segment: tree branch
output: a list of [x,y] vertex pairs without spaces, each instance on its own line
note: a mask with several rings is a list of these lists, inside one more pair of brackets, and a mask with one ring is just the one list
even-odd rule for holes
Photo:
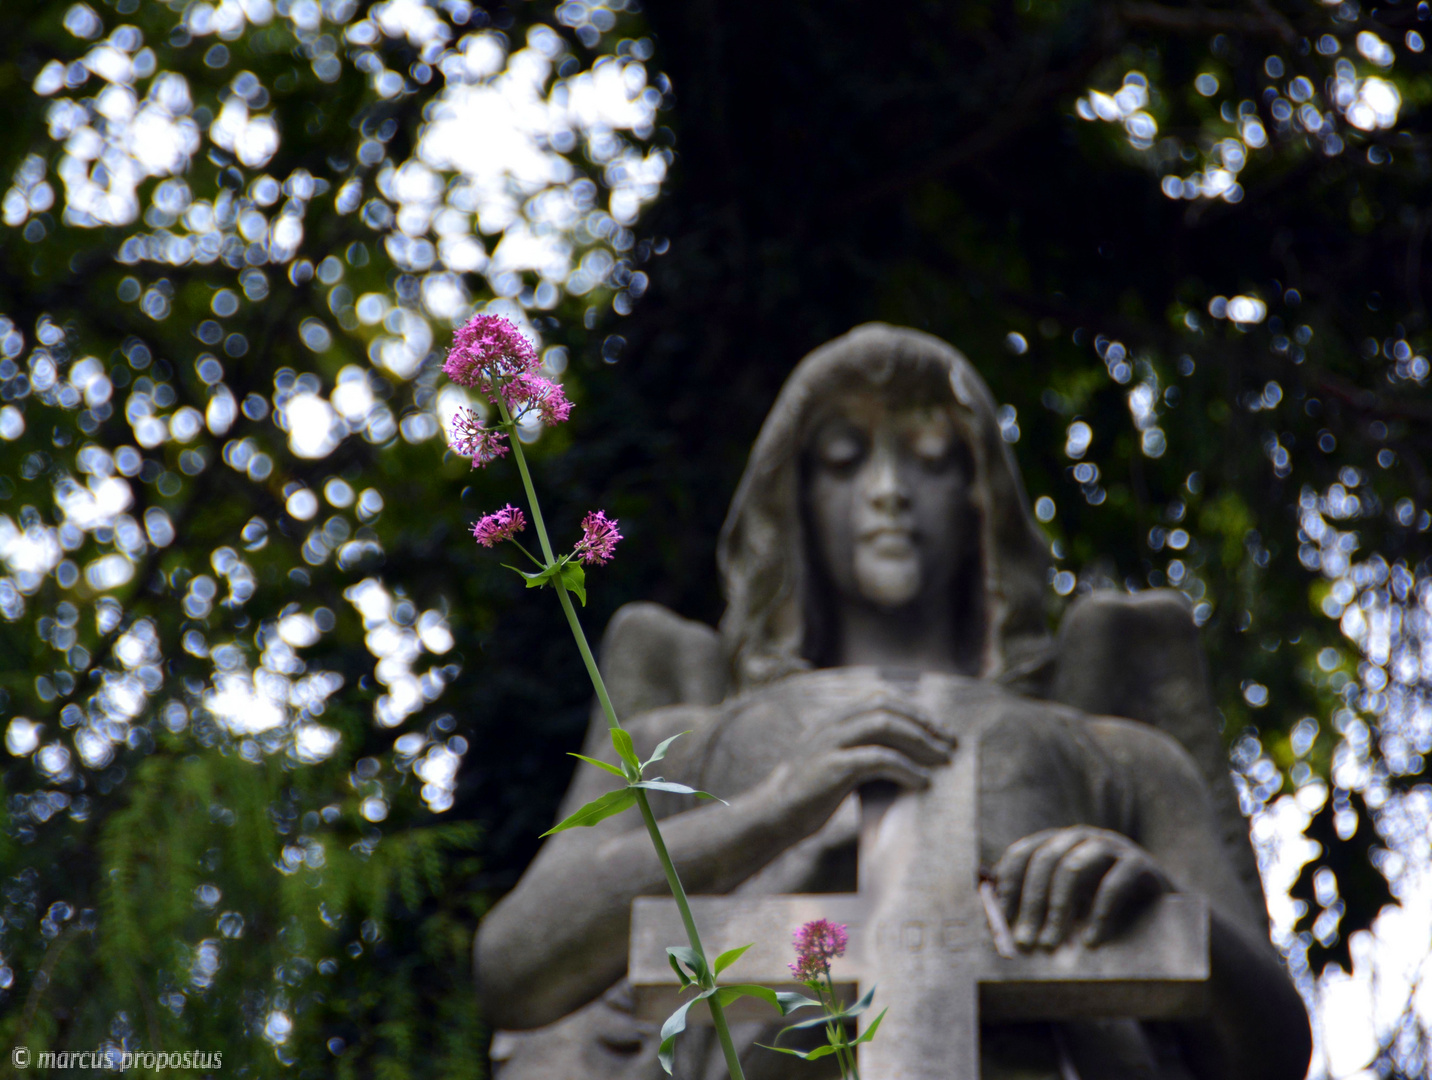
[[1290,45],[1298,43],[1299,35],[1290,22],[1265,1],[1253,3],[1254,11],[1235,11],[1188,7],[1173,7],[1147,2],[1126,2],[1119,7],[1119,17],[1128,26],[1176,33],[1197,34],[1225,32],[1260,37],[1275,37]]

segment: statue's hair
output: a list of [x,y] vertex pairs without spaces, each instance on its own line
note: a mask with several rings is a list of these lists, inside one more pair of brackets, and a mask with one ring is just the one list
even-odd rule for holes
[[969,505],[979,521],[979,557],[984,603],[976,614],[984,640],[974,642],[981,677],[1006,675],[1036,661],[1048,649],[1044,605],[1047,543],[1032,521],[1018,470],[1001,432],[990,393],[967,359],[943,341],[918,331],[874,323],[861,326],[807,355],[788,377],[757,439],[728,514],[718,545],[718,561],[728,605],[719,630],[737,689],[751,687],[812,666],[810,560],[801,505],[802,456],[825,405],[844,392],[887,388],[913,378],[924,385],[947,386],[972,470]]

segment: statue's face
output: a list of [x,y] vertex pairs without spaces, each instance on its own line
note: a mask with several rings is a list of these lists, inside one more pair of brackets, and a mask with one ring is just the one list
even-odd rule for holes
[[835,587],[848,599],[860,599],[885,609],[901,608],[923,594],[947,590],[953,573],[970,543],[971,518],[966,497],[968,477],[951,408],[884,400],[877,394],[850,394],[817,427],[809,447],[806,499],[816,547]]

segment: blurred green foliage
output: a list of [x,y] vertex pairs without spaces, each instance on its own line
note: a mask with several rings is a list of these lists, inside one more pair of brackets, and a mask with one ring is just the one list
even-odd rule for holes
[[[926,328],[965,350],[989,381],[1055,554],[1050,611],[1090,587],[1181,587],[1196,606],[1247,812],[1296,798],[1314,861],[1266,852],[1279,943],[1304,986],[1428,866],[1427,537],[1432,518],[1427,301],[1427,5],[1285,2],[1226,8],[1053,0],[936,4],[604,2],[473,4],[465,0],[96,0],[6,5],[0,72],[10,122],[0,150],[0,776],[0,1042],[46,1048],[224,1049],[226,1071],[398,1076],[485,1074],[484,1038],[469,989],[468,944],[480,912],[519,875],[551,818],[586,718],[586,685],[558,613],[465,541],[466,524],[516,495],[510,460],[478,474],[442,451],[440,426],[456,402],[436,377],[450,326],[481,306],[522,319],[577,405],[573,423],[530,444],[557,536],[598,505],[623,523],[623,557],[592,576],[591,632],[624,600],[653,599],[713,623],[721,613],[714,540],[753,436],[785,375],[805,351],[869,318]],[[1413,1011],[1377,1033],[1385,1071],[1420,1072],[1424,1041]]]

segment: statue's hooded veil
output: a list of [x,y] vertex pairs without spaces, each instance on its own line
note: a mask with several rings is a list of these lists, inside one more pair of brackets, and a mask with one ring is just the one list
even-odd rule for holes
[[928,385],[947,385],[972,470],[968,504],[979,520],[979,554],[973,571],[984,585],[961,618],[976,620],[979,676],[1009,678],[1037,666],[1049,653],[1045,611],[1047,542],[1033,523],[1019,473],[999,425],[990,391],[964,356],[943,341],[922,332],[875,323],[860,326],[807,355],[788,377],[755,443],[718,542],[718,562],[728,603],[720,634],[737,689],[754,686],[810,666],[812,575],[801,507],[801,457],[813,425],[836,395],[861,388],[878,392],[897,378],[912,374]]

